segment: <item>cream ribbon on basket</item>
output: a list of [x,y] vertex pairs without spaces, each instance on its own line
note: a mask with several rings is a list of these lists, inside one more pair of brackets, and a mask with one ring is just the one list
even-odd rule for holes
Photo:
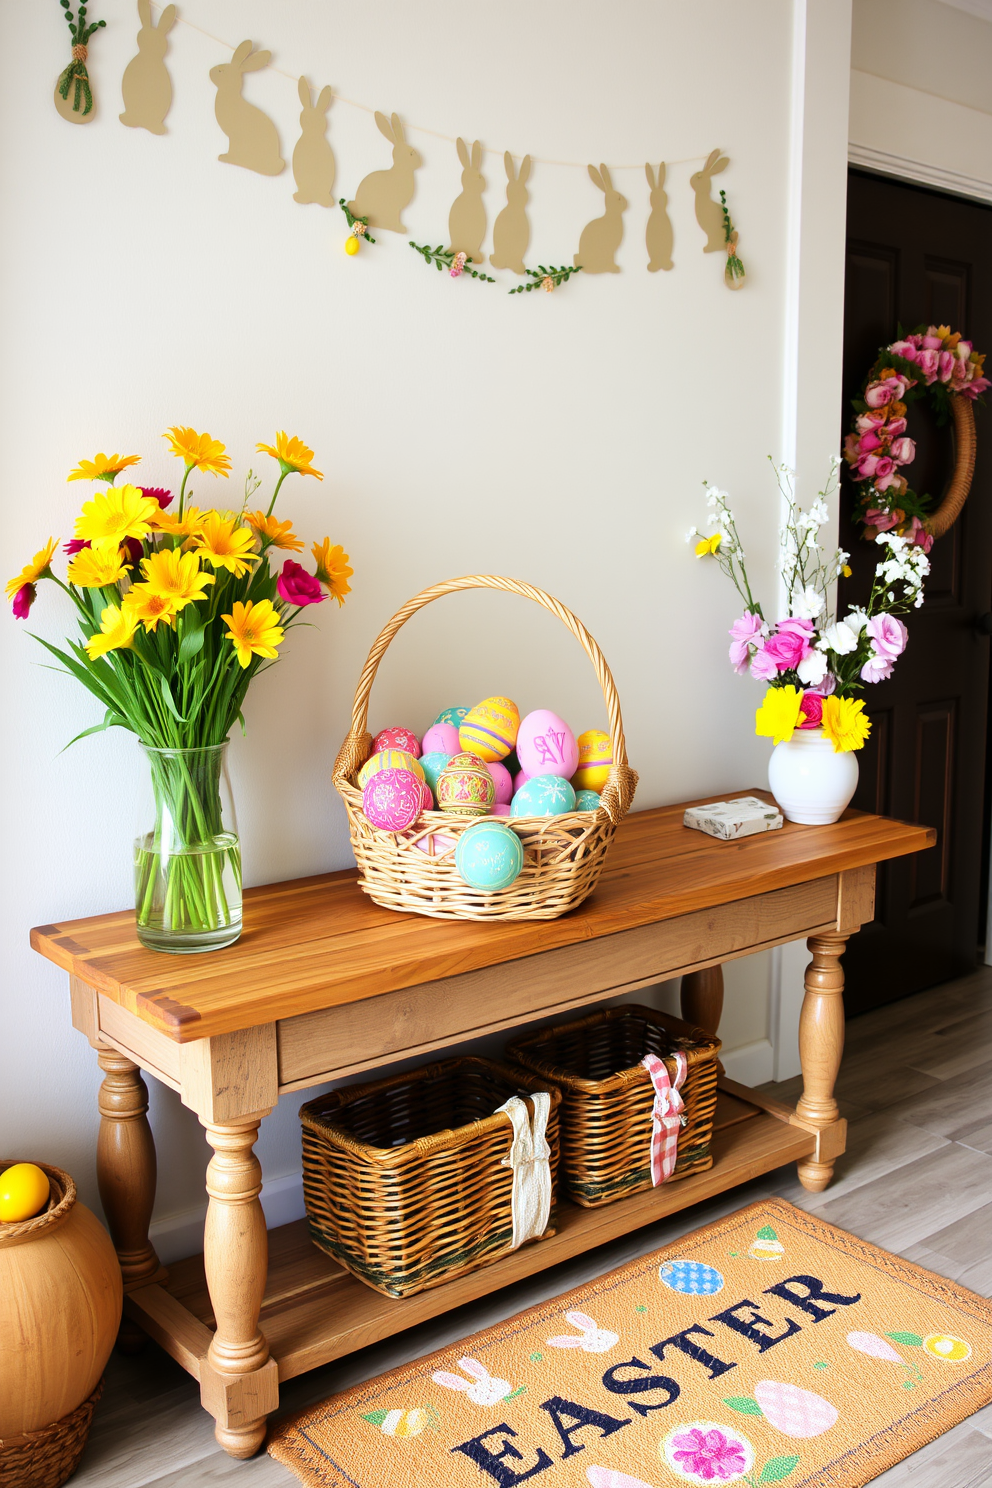
[[679,1090],[687,1073],[687,1059],[684,1053],[677,1052],[672,1056],[677,1066],[674,1086],[670,1081],[665,1063],[655,1055],[646,1055],[641,1062],[649,1073],[655,1093],[652,1115],[651,1145],[650,1154],[652,1185],[656,1187],[670,1178],[676,1165],[679,1129],[686,1124],[687,1119],[683,1114],[684,1102]]
[[550,1110],[550,1095],[546,1092],[536,1092],[532,1097],[534,1108],[533,1124],[529,1121],[527,1105],[520,1097],[512,1096],[496,1111],[507,1113],[513,1125],[513,1141],[509,1152],[501,1161],[501,1165],[512,1168],[512,1246],[514,1250],[527,1241],[543,1234],[549,1222],[552,1194],[550,1163],[550,1149],[545,1136]]

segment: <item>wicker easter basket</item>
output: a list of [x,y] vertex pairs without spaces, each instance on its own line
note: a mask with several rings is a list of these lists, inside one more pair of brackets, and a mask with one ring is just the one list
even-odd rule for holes
[[[438,583],[410,599],[391,619],[374,642],[357,686],[351,728],[335,761],[333,780],[346,805],[361,889],[382,907],[443,918],[522,920],[556,918],[582,903],[598,882],[611,841],[632,802],[638,775],[628,766],[619,699],[614,680],[598,644],[574,614],[553,597],[531,585],[507,577],[473,575]],[[614,762],[595,811],[572,812],[553,817],[516,817],[506,820],[520,837],[524,848],[524,868],[511,886],[498,892],[479,892],[464,882],[455,865],[454,843],[478,818],[426,810],[408,830],[394,833],[375,828],[365,819],[357,774],[370,755],[372,739],[367,727],[369,697],[382,657],[399,630],[421,608],[443,596],[474,588],[498,589],[528,598],[556,615],[581,644],[592,663],[606,703]],[[435,857],[419,845],[438,833],[451,840],[447,850]]]

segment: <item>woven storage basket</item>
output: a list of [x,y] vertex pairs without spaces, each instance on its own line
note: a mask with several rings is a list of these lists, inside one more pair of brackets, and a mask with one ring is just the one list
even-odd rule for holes
[[[302,1106],[304,1191],[311,1237],[318,1246],[372,1288],[390,1297],[402,1297],[442,1284],[508,1253],[512,1248],[512,1169],[502,1164],[511,1149],[513,1130],[509,1116],[496,1110],[513,1094],[524,1098],[533,1119],[532,1093],[547,1089],[552,1099],[547,1127],[552,1184],[557,1174],[559,1091],[525,1071],[479,1058],[467,1057],[448,1060],[379,1081],[334,1091]],[[554,1234],[554,1202],[548,1226],[541,1238]]]
[[673,1080],[676,1066],[668,1056],[680,1049],[687,1057],[687,1072],[681,1091],[686,1121],[678,1136],[678,1154],[673,1179],[711,1167],[710,1143],[716,1100],[718,1038],[680,1020],[633,1003],[548,1029],[509,1044],[506,1055],[562,1090],[562,1176],[572,1199],[583,1207],[597,1207],[651,1186],[650,1151],[654,1089],[649,1073],[639,1062],[647,1053],[662,1057]]
[[[457,578],[426,589],[407,602],[386,625],[373,645],[357,686],[351,728],[335,761],[333,780],[346,805],[361,889],[382,907],[445,918],[520,920],[555,918],[577,906],[590,894],[599,877],[610,844],[633,799],[638,775],[628,767],[620,706],[613,678],[597,643],[574,614],[544,591],[513,579],[488,575]],[[520,817],[505,819],[520,836],[524,849],[524,867],[514,883],[504,890],[488,893],[472,889],[457,872],[453,847],[441,857],[432,857],[416,845],[436,831],[456,839],[480,818],[426,810],[408,830],[394,833],[372,827],[364,815],[357,774],[370,755],[372,738],[367,729],[369,695],[382,657],[398,631],[421,608],[442,596],[473,588],[499,589],[529,598],[557,616],[580,642],[592,662],[606,702],[614,762],[595,811],[566,813],[552,818]]]
[[102,1379],[90,1396],[70,1413],[38,1430],[0,1439],[0,1488],[60,1488],[75,1471],[86,1443],[94,1411],[103,1389]]

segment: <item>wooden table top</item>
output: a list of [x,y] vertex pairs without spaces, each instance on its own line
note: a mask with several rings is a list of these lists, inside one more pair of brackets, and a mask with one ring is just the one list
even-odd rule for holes
[[358,889],[355,869],[248,889],[244,897],[244,930],[238,942],[225,950],[188,957],[149,951],[136,939],[134,909],[35,928],[30,937],[35,950],[178,1042],[183,1043],[389,992],[626,930],[916,852],[935,844],[934,830],[850,810],[834,825],[812,827],[793,824],[735,842],[723,842],[682,826],[684,804],[630,814],[619,829],[596,891],[576,910],[556,920],[508,922],[441,920],[379,908]]

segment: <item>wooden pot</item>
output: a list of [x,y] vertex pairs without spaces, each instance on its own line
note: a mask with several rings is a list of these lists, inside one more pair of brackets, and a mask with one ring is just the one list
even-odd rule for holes
[[[0,1442],[45,1428],[72,1413],[94,1394],[115,1341],[122,1311],[122,1280],[117,1256],[107,1232],[93,1214],[78,1201],[73,1178],[56,1167],[38,1163],[50,1179],[51,1195],[46,1211],[24,1222],[0,1225]],[[0,1171],[11,1164],[2,1161]]]

